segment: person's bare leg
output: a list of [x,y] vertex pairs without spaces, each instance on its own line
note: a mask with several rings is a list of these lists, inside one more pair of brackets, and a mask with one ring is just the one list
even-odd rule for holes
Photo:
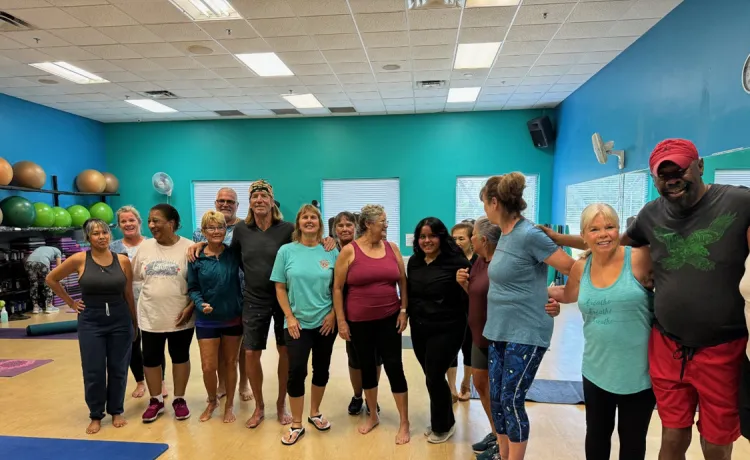
[[223,336],[221,339],[221,349],[225,362],[224,368],[226,373],[224,377],[226,384],[226,397],[223,422],[225,423],[233,423],[236,419],[233,409],[236,385],[237,385],[237,360],[238,352],[241,342],[241,336]]
[[[322,414],[320,407],[326,388],[325,386],[321,387],[322,386],[311,385],[311,394],[310,417],[314,417],[321,416]],[[319,429],[323,429],[330,424],[326,417],[321,417],[320,421],[315,423]],[[293,416],[296,420],[297,418],[293,410]]]
[[460,401],[466,401],[470,400],[471,396],[471,387],[472,367],[464,365],[464,371],[462,381],[460,387],[458,396]]
[[357,430],[362,434],[366,434],[372,431],[379,423],[379,416],[377,412],[377,407],[378,387],[371,389],[364,389],[365,401],[369,409],[369,415]]
[[211,338],[209,339],[202,339],[198,340],[200,352],[203,381],[207,394],[207,407],[201,415],[199,420],[202,422],[209,420],[218,405],[217,388],[217,370],[219,366],[218,362],[220,351],[221,338]]
[[396,444],[400,445],[408,443],[410,440],[410,426],[408,412],[408,391],[403,393],[395,393],[393,394],[399,414],[400,422],[399,430],[396,436]]
[[689,448],[692,438],[692,427],[680,429],[662,427],[662,434],[661,445],[658,460],[685,460],[687,449]]
[[349,372],[350,380],[352,387],[353,391],[353,395],[357,398],[361,398],[363,393],[362,386],[362,379],[361,370],[349,367]]
[[289,365],[287,347],[282,345],[277,345],[279,359],[277,372],[279,385],[278,383],[279,390],[277,400],[277,417],[282,426],[292,423],[292,415],[290,415],[286,408],[287,385],[288,381]]
[[[292,428],[302,428],[302,416],[304,409],[304,395],[299,397],[289,397],[290,407],[293,417]],[[286,442],[289,443],[293,442],[294,438],[298,437],[299,433],[294,433],[289,429],[284,435],[282,439]]]
[[503,435],[497,434],[497,438],[499,450],[500,455],[503,460],[509,459],[510,455],[510,443],[509,439],[507,435]]
[[224,377],[226,374],[226,369],[224,369],[225,364],[226,360],[224,358],[223,353],[223,349],[219,348],[217,360],[218,366],[216,374],[218,383],[216,392],[217,396],[217,400],[222,398],[227,394],[226,387],[226,383]]
[[262,389],[263,383],[263,372],[261,364],[261,360],[262,350],[245,350],[246,368],[249,375],[250,384],[256,402],[254,411],[251,417],[246,423],[246,427],[251,428],[255,428],[264,420],[265,409]]
[[701,436],[700,441],[705,460],[731,460],[732,452],[733,448],[733,444],[723,445],[719,445],[713,444],[707,441]]
[[184,398],[188,381],[190,376],[191,366],[190,361],[179,364],[173,364],[173,374],[175,394],[176,397],[179,396]]
[[489,374],[487,370],[477,369],[472,369],[474,381],[474,385],[480,397],[480,399],[488,419],[493,434],[497,436],[491,414],[491,404],[489,388]]
[[127,421],[123,415],[122,414],[112,415],[112,421],[113,425],[115,428],[119,428],[123,427],[127,425]]
[[251,389],[247,371],[246,370],[246,361],[244,358],[244,354],[242,346],[242,340],[240,340],[240,347],[237,360],[239,364],[239,389],[240,397],[242,401],[248,401],[253,399],[253,394]]
[[508,460],[523,460],[525,456],[526,449],[528,444],[528,440],[523,442],[509,442],[509,454],[507,457]]
[[457,367],[450,367],[446,373],[448,382],[453,399],[454,403],[458,398],[458,394],[456,386],[457,374]]

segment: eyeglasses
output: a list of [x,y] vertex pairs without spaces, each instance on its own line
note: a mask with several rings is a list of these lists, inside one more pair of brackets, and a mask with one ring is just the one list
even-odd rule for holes
[[226,230],[226,227],[224,226],[220,226],[222,227],[204,227],[204,231],[211,233],[213,233]]
[[233,205],[237,203],[237,202],[233,200],[223,199],[217,199],[216,202],[216,204],[223,205]]

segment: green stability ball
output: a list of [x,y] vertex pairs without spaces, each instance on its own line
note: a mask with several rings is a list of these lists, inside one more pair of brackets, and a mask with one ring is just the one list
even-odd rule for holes
[[89,209],[92,218],[100,219],[107,223],[107,224],[111,224],[114,218],[114,212],[110,206],[103,202],[99,202],[92,205]]
[[36,217],[36,210],[30,201],[24,197],[16,196],[12,196],[4,199],[0,204],[0,209],[3,213],[5,226],[27,228],[33,224]]
[[52,210],[54,218],[53,227],[72,227],[72,219],[70,213],[66,209],[59,207],[53,207]]
[[33,227],[41,227],[48,228],[54,226],[55,218],[52,207],[45,203],[39,202],[33,204],[36,211],[36,217],[33,223]]
[[73,205],[67,208],[67,209],[72,219],[72,227],[82,227],[86,220],[88,220],[91,216],[89,211],[84,207],[80,205]]

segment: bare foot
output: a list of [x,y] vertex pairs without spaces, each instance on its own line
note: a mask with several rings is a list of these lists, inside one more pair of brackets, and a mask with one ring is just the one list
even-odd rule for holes
[[366,434],[370,432],[379,425],[379,417],[376,416],[376,418],[368,417],[363,424],[359,426],[358,430],[360,434]]
[[91,421],[86,430],[87,435],[88,434],[95,434],[99,432],[101,428],[101,421],[99,420],[91,420]]
[[213,413],[217,407],[217,403],[216,400],[212,400],[214,401],[209,402],[206,408],[200,417],[200,421],[203,422],[207,421],[211,418]]
[[146,387],[144,382],[138,382],[137,385],[136,389],[133,391],[132,396],[134,398],[140,398],[144,396]]
[[225,408],[224,416],[223,421],[225,423],[232,423],[236,421],[236,417],[233,411],[233,407],[229,405],[228,404]]
[[116,428],[120,428],[125,426],[126,424],[127,426],[127,420],[120,414],[116,415],[113,415],[112,418],[113,422],[113,426]]
[[290,413],[286,409],[286,404],[282,404],[277,406],[277,417],[279,422],[282,426],[292,424],[293,419]]
[[409,422],[402,422],[399,428],[399,430],[396,436],[396,445],[402,445],[410,442],[410,426]]
[[246,428],[257,428],[264,419],[264,409],[256,406],[256,407],[250,419],[246,423]]
[[241,386],[240,391],[240,397],[242,401],[249,401],[253,399],[253,394],[251,388],[247,386],[243,388]]

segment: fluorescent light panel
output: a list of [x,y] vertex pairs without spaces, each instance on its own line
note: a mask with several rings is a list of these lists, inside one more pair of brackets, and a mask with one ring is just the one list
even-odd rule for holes
[[469,88],[453,88],[449,89],[449,95],[448,93],[447,103],[470,103],[475,102],[482,87],[471,87]]
[[229,4],[227,0],[169,0],[173,4],[194,21],[224,20],[241,19],[241,15]]
[[275,53],[270,52],[268,53],[260,53],[238,54],[235,56],[240,60],[259,76],[263,77],[282,76],[292,76],[294,74]]
[[454,69],[469,69],[490,68],[493,62],[501,44],[499,41],[492,43],[483,43],[459,44],[454,65]]
[[78,84],[85,84],[108,83],[108,80],[102,78],[65,62],[63,61],[56,62],[46,62],[29,64],[34,67]]
[[520,2],[520,0],[466,0],[466,4],[465,7],[469,8],[476,7],[499,6],[517,6]]
[[156,101],[148,99],[127,99],[124,101],[140,108],[156,113],[171,113],[178,111],[170,107],[164,105]]
[[322,108],[323,106],[313,94],[302,94],[300,95],[283,95],[282,97],[295,107],[299,109],[305,109]]

